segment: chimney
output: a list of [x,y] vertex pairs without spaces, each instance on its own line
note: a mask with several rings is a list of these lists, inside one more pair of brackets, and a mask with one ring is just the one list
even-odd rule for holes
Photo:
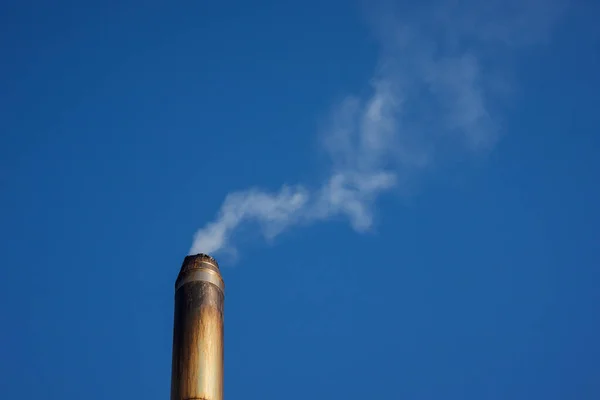
[[185,257],[175,284],[175,300],[173,342],[171,387],[171,400],[223,400],[223,368],[224,362],[223,339],[224,284],[218,265],[214,258],[204,253]]

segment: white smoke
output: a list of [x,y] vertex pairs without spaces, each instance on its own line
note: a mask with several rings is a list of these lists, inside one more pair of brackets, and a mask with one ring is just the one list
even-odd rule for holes
[[503,84],[496,75],[485,69],[483,65],[494,65],[519,45],[529,45],[545,37],[560,8],[556,1],[526,0],[508,0],[501,2],[485,2],[485,6],[458,1],[430,4],[428,10],[412,10],[410,17],[397,17],[398,9],[388,8],[377,14],[375,27],[382,44],[381,62],[372,82],[372,94],[365,100],[349,95],[333,110],[329,125],[321,135],[321,143],[331,161],[329,177],[320,187],[310,188],[300,185],[284,185],[278,192],[270,193],[254,188],[227,195],[215,219],[196,232],[190,253],[216,253],[224,250],[236,251],[231,242],[233,232],[246,222],[256,223],[265,239],[271,239],[291,227],[329,219],[339,215],[347,217],[353,229],[359,232],[368,231],[373,225],[373,209],[378,196],[398,185],[400,176],[411,176],[428,167],[448,148],[479,152],[488,149],[498,140],[498,124],[492,113],[495,90]]

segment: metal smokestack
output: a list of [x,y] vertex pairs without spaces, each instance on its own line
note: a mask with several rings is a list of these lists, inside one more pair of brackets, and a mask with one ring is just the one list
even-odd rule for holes
[[171,389],[171,400],[223,400],[223,368],[224,362],[223,339],[224,284],[216,259],[204,254],[197,254],[185,258],[175,284],[175,299]]

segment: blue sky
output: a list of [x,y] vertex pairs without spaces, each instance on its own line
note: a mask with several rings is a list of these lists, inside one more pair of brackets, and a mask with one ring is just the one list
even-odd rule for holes
[[599,8],[590,1],[528,0],[486,3],[429,1],[417,6],[391,1],[376,3],[270,1],[217,3],[187,2],[171,6],[157,2],[4,2],[1,7],[0,231],[3,260],[0,279],[3,327],[0,331],[0,391],[4,398],[165,398],[169,397],[174,281],[183,258],[191,249],[211,252],[219,260],[226,284],[225,398],[464,399],[596,399],[600,394],[600,325],[597,318],[600,272],[599,97],[600,37],[596,22]]

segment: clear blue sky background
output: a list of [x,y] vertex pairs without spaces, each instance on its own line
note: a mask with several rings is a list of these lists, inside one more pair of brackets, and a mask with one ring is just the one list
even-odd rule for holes
[[[0,217],[1,262],[0,398],[89,399],[169,398],[174,280],[196,229],[213,219],[227,193],[256,185],[274,191],[281,183],[318,181],[321,163],[316,136],[320,122],[335,102],[348,93],[364,93],[378,61],[379,47],[362,6],[342,1],[187,2],[169,5],[158,2],[5,2],[0,7]],[[509,68],[513,87],[508,106],[499,115],[504,135],[490,154],[437,168],[406,195],[379,198],[374,232],[361,236],[341,220],[291,230],[268,245],[258,238],[242,242],[237,263],[220,262],[227,285],[225,390],[227,399],[597,399],[600,395],[600,288],[600,134],[600,46],[593,22],[598,9],[583,1],[573,3],[554,24],[550,41],[521,52]]]

